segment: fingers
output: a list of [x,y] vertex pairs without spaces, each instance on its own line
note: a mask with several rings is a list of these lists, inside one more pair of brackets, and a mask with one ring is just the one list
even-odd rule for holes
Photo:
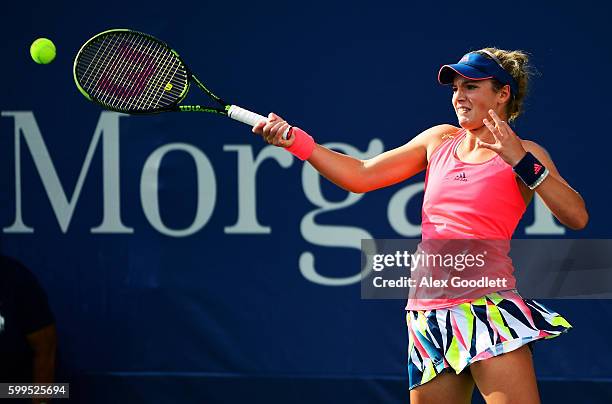
[[268,118],[259,122],[254,126],[253,125],[252,131],[253,133],[263,135],[263,130],[266,124],[280,120],[282,120],[282,118],[272,112],[268,114]]
[[253,126],[252,131],[253,133],[261,135],[263,134],[263,128],[267,122],[268,121],[260,121],[255,125]]
[[491,150],[496,151],[497,149],[495,146],[495,144],[492,144],[484,142],[479,139],[477,139],[476,143],[477,147]]
[[291,127],[286,121],[282,121],[277,123],[271,131],[270,136],[266,141],[270,144],[277,146],[284,147],[289,147],[295,140],[288,134],[288,139],[284,139],[283,136],[286,132],[290,132]]
[[264,138],[267,143],[271,144],[278,145],[278,137],[281,136],[288,125],[285,121],[279,120],[277,121],[273,121],[264,127]]
[[253,132],[261,135],[266,143],[282,147],[289,147],[293,142],[292,138],[286,140],[282,138],[284,133],[289,130],[290,126],[287,122],[277,115],[271,112],[268,116],[267,120],[257,123],[252,129]]
[[502,135],[506,135],[512,132],[512,130],[507,122],[502,120],[501,119],[493,109],[489,110],[489,114],[493,119],[497,128]]
[[485,118],[484,120],[483,118],[483,122],[485,125],[493,135],[495,139],[495,143],[501,143],[501,139],[503,138],[503,134],[501,133],[500,132],[498,127],[493,125],[490,121]]
[[489,112],[489,114],[492,118],[496,125],[496,126],[500,127],[503,125],[503,121],[501,119],[494,110],[491,109],[487,112]]
[[495,141],[492,143],[486,143],[479,139],[477,139],[476,143],[478,147],[495,151],[503,160],[512,165],[513,162],[520,160],[520,156],[525,153],[520,139],[507,123],[501,119],[493,110],[488,110],[489,114],[493,121],[487,119],[483,119],[484,124],[494,137]]

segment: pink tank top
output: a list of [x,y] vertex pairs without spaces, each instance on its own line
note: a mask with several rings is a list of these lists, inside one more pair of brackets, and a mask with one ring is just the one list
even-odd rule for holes
[[[515,289],[512,261],[508,256],[509,242],[519,221],[526,209],[511,166],[498,155],[482,163],[467,163],[460,160],[457,155],[457,148],[467,133],[462,128],[435,149],[430,158],[426,172],[424,200],[422,210],[422,235],[423,243],[432,239],[463,239],[508,240],[506,249],[498,250],[498,264],[494,266],[493,273],[486,273],[492,277],[504,277],[510,281],[505,288],[493,287],[484,287],[478,290],[479,296],[505,289]],[[474,297],[466,299],[420,299],[408,298],[407,310],[426,310],[447,307],[476,299]],[[410,290],[413,297],[414,288]]]

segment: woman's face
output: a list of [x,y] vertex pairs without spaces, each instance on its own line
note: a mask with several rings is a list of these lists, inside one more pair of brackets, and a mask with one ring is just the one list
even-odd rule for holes
[[503,87],[499,92],[495,92],[491,80],[472,80],[456,75],[452,85],[453,90],[452,103],[458,119],[459,124],[462,128],[470,130],[478,129],[483,126],[483,119],[490,119],[488,111],[492,108],[502,119],[506,119],[506,115],[504,106],[508,99],[507,86]]

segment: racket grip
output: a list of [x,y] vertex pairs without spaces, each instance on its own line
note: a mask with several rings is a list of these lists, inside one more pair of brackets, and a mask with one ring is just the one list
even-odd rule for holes
[[[231,105],[227,113],[230,118],[246,124],[251,126],[255,126],[258,122],[267,120],[267,118],[263,116],[258,114],[242,108],[235,105]],[[291,127],[289,126],[283,135],[283,139],[287,139],[287,137]]]

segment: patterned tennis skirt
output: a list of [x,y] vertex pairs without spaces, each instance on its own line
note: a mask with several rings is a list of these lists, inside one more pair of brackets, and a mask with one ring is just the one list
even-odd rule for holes
[[533,300],[522,298],[514,289],[489,294],[473,301],[446,308],[423,311],[417,310],[407,312],[407,321],[409,336],[409,356],[408,367],[410,390],[431,380],[446,369],[458,374],[472,363],[518,349],[522,346],[536,340],[554,338],[572,327],[562,316]]

